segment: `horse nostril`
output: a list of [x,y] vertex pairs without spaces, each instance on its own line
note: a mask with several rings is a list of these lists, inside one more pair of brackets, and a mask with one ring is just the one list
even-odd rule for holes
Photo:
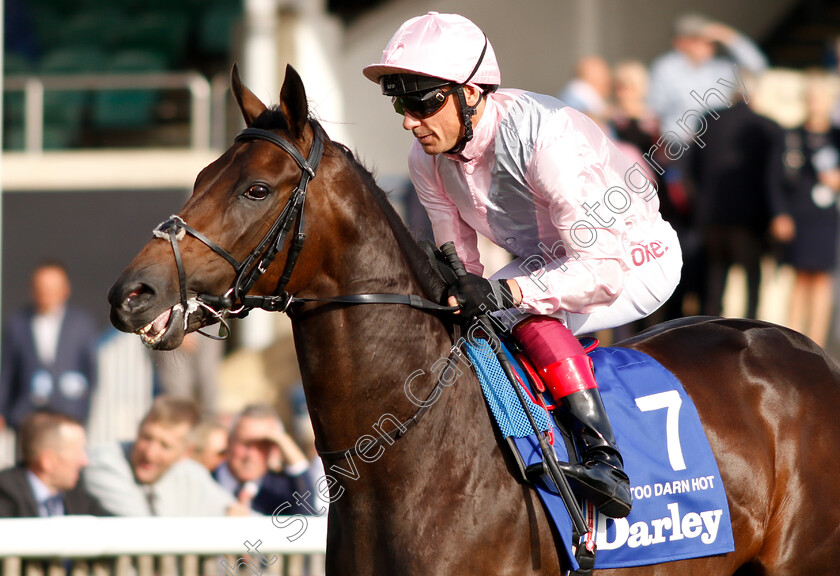
[[155,291],[149,286],[145,284],[140,284],[128,290],[122,301],[121,308],[128,313],[133,313],[143,309],[154,299]]

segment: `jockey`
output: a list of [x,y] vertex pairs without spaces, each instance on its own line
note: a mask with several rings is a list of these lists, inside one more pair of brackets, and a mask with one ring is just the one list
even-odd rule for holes
[[[463,16],[431,12],[403,23],[386,47],[379,63],[364,67],[364,76],[381,85],[383,94],[390,97],[404,127],[416,136],[409,154],[410,177],[431,221],[437,244],[452,241],[469,274],[459,279],[449,300],[468,318],[489,310],[506,325],[541,373],[552,395],[572,415],[582,463],[562,466],[568,477],[607,516],[624,517],[633,506],[630,487],[590,362],[576,336],[629,323],[653,313],[671,294],[678,283],[682,264],[680,246],[672,227],[660,217],[657,193],[642,167],[627,160],[591,119],[551,97],[515,89],[499,89],[500,72],[492,46],[482,30]],[[480,233],[516,256],[516,260],[485,280],[476,245]]]

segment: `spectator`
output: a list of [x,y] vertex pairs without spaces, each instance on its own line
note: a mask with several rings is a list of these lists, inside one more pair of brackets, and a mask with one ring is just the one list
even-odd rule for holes
[[197,332],[186,335],[181,346],[173,351],[153,351],[152,355],[159,381],[164,394],[194,399],[198,402],[204,417],[212,417],[217,414],[218,380],[218,371],[224,348],[223,342],[200,336]]
[[[639,164],[644,168],[650,180],[657,186],[661,215],[681,236],[688,223],[689,205],[687,194],[680,180],[668,182],[653,166],[667,167],[669,162],[663,150],[655,146],[660,136],[658,120],[647,104],[649,89],[649,74],[646,66],[641,61],[627,60],[618,63],[614,70],[614,96],[615,104],[610,123],[610,129],[617,139],[636,148],[637,153],[648,154]],[[682,316],[682,301],[684,287],[691,282],[690,269],[683,273],[683,279],[668,302],[650,316],[629,326],[615,330],[615,338],[621,339],[661,321]]]
[[0,364],[0,429],[6,424],[17,429],[25,417],[35,409],[47,409],[66,414],[86,424],[96,383],[96,352],[97,334],[93,320],[88,314],[67,304],[72,289],[65,267],[57,261],[49,261],[37,266],[32,275],[32,306],[11,317],[4,331]]
[[86,515],[105,516],[109,514],[94,497],[85,491],[79,480],[81,470],[87,463],[85,430],[79,422],[63,414],[44,411],[34,411],[22,422],[19,433],[23,464],[0,471],[0,517],[38,517],[70,515]]
[[292,390],[291,397],[291,402],[293,410],[293,425],[295,436],[309,463],[309,469],[307,473],[310,484],[316,488],[313,499],[313,505],[317,513],[321,514],[329,508],[329,500],[317,488],[318,484],[326,474],[325,466],[317,450],[314,430],[307,406],[302,382],[299,381]]
[[309,466],[306,457],[285,430],[276,412],[267,405],[256,404],[247,407],[242,411],[233,427],[226,461],[213,472],[213,476],[230,493],[236,496],[241,503],[249,505],[256,512],[267,515],[277,513],[281,515],[313,514],[312,504],[313,492],[307,474]]
[[837,195],[840,190],[840,129],[831,126],[830,117],[833,101],[833,93],[827,74],[813,74],[806,80],[805,95],[807,115],[803,126],[788,133],[785,140],[784,165],[788,176],[791,212],[795,223],[796,234],[786,249],[785,260],[794,267],[796,274],[789,312],[788,326],[803,333],[822,346],[827,343],[833,299],[833,287],[832,272],[837,266],[838,214],[836,203]]
[[659,135],[658,123],[653,113],[647,105],[647,99],[649,83],[649,75],[646,67],[642,62],[634,60],[627,60],[616,64],[614,72],[614,85],[615,103],[612,116],[612,123],[615,131],[624,140],[634,144],[643,152],[647,152],[656,141]]
[[559,94],[559,98],[566,104],[586,114],[598,122],[604,121],[609,115],[609,106],[608,102],[611,92],[612,76],[609,66],[605,60],[598,56],[588,56],[579,60],[576,67],[576,75]]
[[[732,67],[733,62],[753,74],[759,74],[767,68],[767,60],[760,50],[749,38],[730,27],[697,14],[689,14],[681,17],[675,23],[673,50],[658,58],[651,64],[650,107],[659,118],[661,132],[674,131],[689,140],[692,136],[677,128],[677,123],[687,111],[697,109],[700,105],[692,95],[692,90],[703,98],[711,88],[721,88],[720,79],[737,86],[738,80],[734,75]],[[727,104],[713,94],[705,98],[706,108],[719,109]],[[722,47],[731,58],[716,55],[717,46]]]
[[[840,36],[836,36],[830,40],[827,61],[830,72],[834,74],[840,73]],[[835,99],[831,117],[832,126],[840,127],[840,99]]]
[[228,429],[222,424],[213,420],[206,420],[199,423],[193,433],[193,441],[190,448],[190,457],[200,463],[209,471],[213,471],[225,461],[229,439]]
[[[723,97],[722,89],[740,87],[740,75],[733,67],[733,62],[748,72],[758,74],[767,68],[767,59],[750,39],[730,27],[697,14],[688,14],[676,19],[672,50],[651,63],[650,76],[649,105],[659,121],[661,137],[659,149],[672,148],[669,156],[674,161],[659,169],[669,191],[685,191],[684,198],[691,199],[691,191],[686,180],[683,153],[679,146],[687,147],[692,141],[693,132],[700,131],[700,117],[705,111],[726,108],[732,103]],[[698,313],[706,300],[705,257],[701,235],[693,219],[692,208],[689,204],[680,222],[674,222],[682,246],[684,263],[682,280],[668,307],[667,317],[672,317],[685,313]],[[719,46],[726,52],[726,57],[715,54]],[[678,125],[682,119],[685,129]]]
[[787,243],[793,235],[793,221],[787,211],[781,167],[783,131],[775,122],[756,113],[742,100],[735,98],[735,104],[730,108],[719,111],[719,119],[709,122],[703,138],[706,147],[689,149],[688,171],[696,191],[696,220],[703,238],[707,263],[705,300],[702,311],[706,315],[721,315],[723,295],[728,272],[731,265],[738,264],[744,268],[747,280],[747,318],[757,318],[762,256],[768,249],[768,239]]
[[113,513],[120,516],[205,516],[240,515],[249,513],[214,482],[208,471],[199,463],[186,457],[190,433],[198,420],[198,409],[192,400],[163,395],[158,397],[140,424],[137,441],[100,446],[91,451],[90,464],[84,473],[84,480],[89,490]]

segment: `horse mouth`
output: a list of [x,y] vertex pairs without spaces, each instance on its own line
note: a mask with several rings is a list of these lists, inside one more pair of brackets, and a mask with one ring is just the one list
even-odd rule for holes
[[175,347],[179,344],[183,333],[179,328],[183,323],[183,313],[182,306],[176,306],[165,310],[149,323],[134,332],[141,337],[144,344],[150,348],[157,349]]

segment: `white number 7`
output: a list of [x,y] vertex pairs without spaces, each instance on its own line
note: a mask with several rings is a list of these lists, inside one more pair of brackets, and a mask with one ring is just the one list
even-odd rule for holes
[[675,390],[668,391],[638,398],[635,401],[640,411],[645,412],[667,408],[666,419],[666,437],[669,460],[673,470],[677,471],[687,469],[684,459],[679,438],[679,413],[682,401],[679,393]]

